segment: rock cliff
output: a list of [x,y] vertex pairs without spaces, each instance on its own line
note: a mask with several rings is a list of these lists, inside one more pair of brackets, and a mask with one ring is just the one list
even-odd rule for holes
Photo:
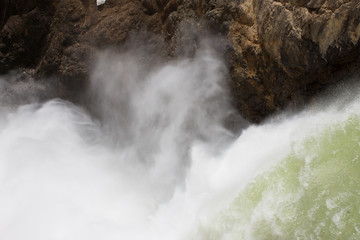
[[143,45],[148,59],[160,57],[164,60],[183,55],[191,55],[198,46],[202,35],[216,36],[220,44],[229,68],[229,81],[234,105],[245,118],[254,122],[259,122],[271,114],[286,107],[301,105],[324,88],[339,80],[344,75],[357,71],[360,67],[360,0],[168,0],[107,0],[104,5],[97,6],[95,0],[0,0],[0,73],[5,73],[12,69],[18,68],[33,69],[34,75],[39,78],[56,76],[67,89],[67,94],[70,99],[85,90],[91,61],[99,50],[111,47],[119,51],[130,50],[138,51]]

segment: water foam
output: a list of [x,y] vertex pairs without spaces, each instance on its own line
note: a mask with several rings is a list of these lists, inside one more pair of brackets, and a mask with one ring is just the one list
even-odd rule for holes
[[[134,239],[251,239],[260,236],[276,236],[281,238],[282,225],[274,221],[274,217],[283,217],[283,222],[297,212],[296,208],[282,216],[279,212],[284,202],[290,203],[302,198],[298,193],[292,195],[285,191],[277,194],[289,178],[266,178],[283,161],[296,161],[289,156],[304,154],[302,142],[310,136],[320,135],[330,127],[345,121],[353,114],[357,114],[360,106],[356,101],[343,107],[314,108],[294,116],[247,128],[237,139],[222,126],[226,116],[232,113],[222,82],[226,75],[226,68],[211,50],[205,49],[197,54],[194,59],[184,59],[150,70],[143,70],[136,59],[105,54],[101,57],[92,77],[92,95],[99,120],[93,119],[81,108],[65,101],[55,99],[43,104],[38,103],[22,105],[14,110],[5,108],[1,110],[0,133],[0,239]],[[330,210],[337,211],[328,218],[340,229],[344,227],[344,218],[347,210],[337,208],[342,195],[335,196],[322,203]],[[306,192],[306,184],[314,184],[307,175],[313,167],[314,155],[306,154],[299,180]],[[265,225],[265,235],[256,235],[253,230]],[[279,187],[265,191],[269,185]],[[256,190],[248,192],[254,185]],[[312,144],[317,144],[316,137]]]

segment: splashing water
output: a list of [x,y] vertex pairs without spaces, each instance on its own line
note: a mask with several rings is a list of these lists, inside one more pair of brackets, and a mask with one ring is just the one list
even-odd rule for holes
[[97,6],[99,6],[105,4],[106,0],[97,0]]
[[[15,110],[6,108],[8,102],[3,99],[0,117],[0,239],[78,239],[130,239],[135,240],[152,239],[156,240],[187,239],[358,239],[360,227],[359,196],[359,176],[360,104],[356,95],[345,104],[334,101],[327,107],[314,108],[292,117],[283,117],[260,126],[249,126],[236,140],[222,125],[228,115],[233,113],[228,103],[227,94],[221,83],[226,74],[224,66],[211,50],[202,50],[192,59],[186,59],[145,71],[136,59],[105,54],[101,57],[92,77],[93,103],[100,121],[92,119],[83,109],[65,101],[55,99],[43,104],[36,103],[18,106]],[[1,85],[0,90],[7,91],[8,87]]]
[[[360,183],[359,177],[360,169],[360,118],[357,113],[359,109],[359,103],[355,103],[350,111],[333,112],[329,111],[323,114],[317,113],[316,117],[305,116],[297,123],[300,128],[304,127],[306,122],[316,125],[323,122],[325,118],[333,118],[331,122],[314,127],[314,133],[307,132],[308,136],[299,141],[287,140],[292,143],[288,154],[267,171],[252,179],[230,204],[225,208],[205,226],[199,231],[196,239],[360,239],[360,213],[359,209]],[[290,123],[295,124],[295,119]]]

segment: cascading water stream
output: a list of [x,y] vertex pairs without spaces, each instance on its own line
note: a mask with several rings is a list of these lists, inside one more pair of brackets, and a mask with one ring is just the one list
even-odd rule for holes
[[[10,105],[13,98],[42,88],[36,83],[14,83],[10,86],[3,78],[1,83],[0,144],[0,239],[13,240],[34,239],[38,240],[61,239],[103,239],[160,240],[183,239],[358,239],[360,232],[360,179],[359,145],[360,139],[360,97],[356,94],[344,101],[331,100],[331,104],[317,106],[293,116],[281,116],[260,126],[250,126],[239,136],[235,136],[223,127],[223,123],[232,112],[222,81],[226,74],[226,68],[211,50],[202,50],[192,59],[186,59],[145,71],[135,58],[105,54],[100,58],[92,76],[92,104],[101,120],[94,120],[81,108],[65,101],[57,99],[43,103],[21,104],[16,107]],[[7,98],[3,93],[11,93]]]

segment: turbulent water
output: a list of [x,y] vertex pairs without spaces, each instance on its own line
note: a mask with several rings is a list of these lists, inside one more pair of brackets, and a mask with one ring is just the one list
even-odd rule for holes
[[[59,99],[39,104],[34,96],[43,88],[37,83],[10,82],[6,77],[1,78],[0,149],[0,239],[13,240],[85,239],[178,240],[191,239],[360,239],[360,233],[360,110],[360,99],[355,88],[350,92],[345,89],[336,91],[338,95],[295,115],[281,115],[260,126],[249,126],[238,137],[222,126],[233,113],[223,84],[227,69],[211,50],[203,49],[192,59],[185,59],[145,69],[136,57],[114,56],[108,53],[101,56],[92,76],[91,103],[96,119],[80,107]],[[19,104],[19,98],[32,104]]]

